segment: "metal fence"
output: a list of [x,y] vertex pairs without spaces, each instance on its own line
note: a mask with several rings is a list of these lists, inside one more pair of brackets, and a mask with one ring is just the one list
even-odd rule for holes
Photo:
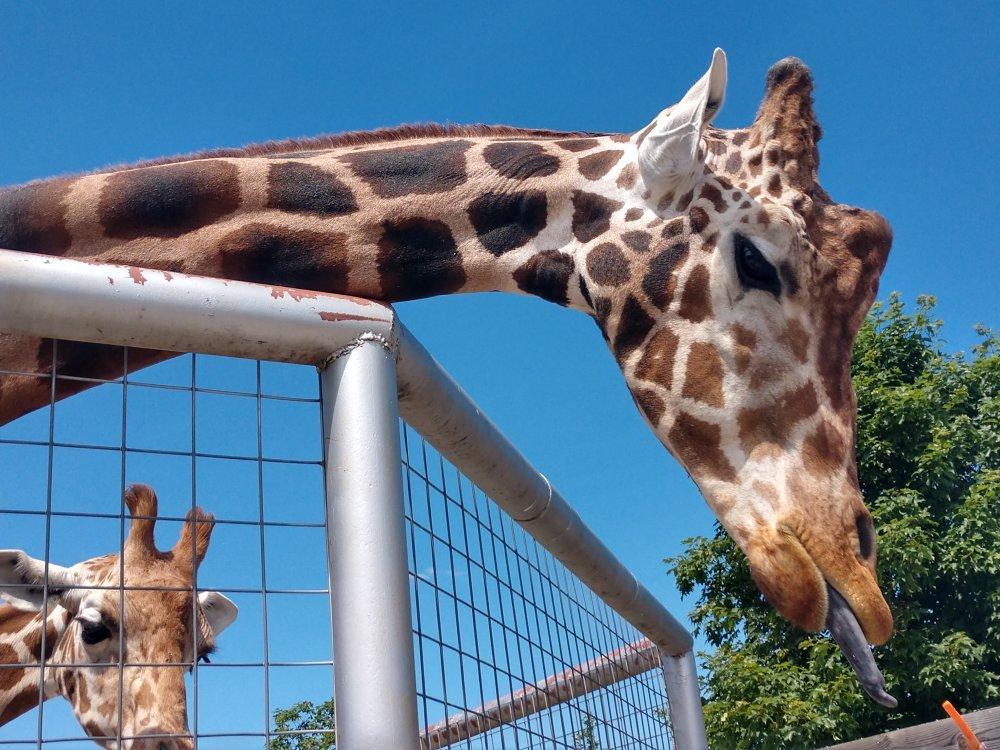
[[[120,549],[127,519],[120,493],[130,481],[148,482],[160,493],[158,535],[172,535],[195,502],[215,513],[218,525],[195,585],[227,594],[241,608],[238,620],[221,637],[211,664],[193,662],[188,685],[189,725],[197,748],[263,747],[329,733],[330,728],[291,729],[275,720],[275,710],[328,699],[334,659],[337,748],[694,748],[706,746],[690,636],[588,530],[557,491],[531,467],[401,325],[391,308],[362,300],[0,251],[0,330],[79,341],[203,353],[128,373],[129,349],[122,350],[124,377],[84,385],[97,387],[0,427],[0,547],[24,548],[44,560],[63,565]],[[64,703],[53,701],[0,728],[0,745],[90,747]],[[46,373],[53,397],[79,374],[57,371],[58,342]]]

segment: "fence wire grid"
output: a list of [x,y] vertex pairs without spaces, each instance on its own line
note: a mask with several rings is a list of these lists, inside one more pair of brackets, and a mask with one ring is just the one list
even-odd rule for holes
[[[317,373],[312,367],[188,354],[130,373],[128,349],[121,349],[124,377],[108,381],[84,378],[69,369],[58,371],[58,341],[40,373],[0,373],[44,378],[51,388],[49,405],[0,428],[0,547],[18,549],[54,565],[66,566],[122,550],[130,521],[121,496],[131,483],[149,484],[160,498],[156,534],[160,550],[174,546],[188,511],[197,505],[214,514],[216,523],[208,552],[196,576],[194,593],[217,590],[239,606],[239,617],[219,638],[211,662],[185,661],[187,714],[193,746],[207,750],[259,747],[269,750],[334,747],[334,729],[288,721],[305,700],[319,706],[331,697],[333,671],[327,565],[321,410]],[[556,701],[554,691],[525,689],[555,675],[566,674],[585,684],[591,679],[581,665],[613,652],[637,652],[643,636],[592,593],[412,429],[400,421],[400,432],[419,723],[428,731],[423,747],[599,750],[672,747],[662,675],[656,668],[633,674],[623,671]],[[64,699],[58,696],[0,726],[0,746],[94,748]],[[94,388],[57,402],[54,396],[73,381]],[[30,667],[40,696],[48,665]],[[498,716],[486,707],[504,696],[512,696]],[[120,747],[131,738],[119,732],[107,746]],[[0,663],[0,687],[5,674],[21,665]],[[476,736],[461,737],[460,727],[479,726]]]

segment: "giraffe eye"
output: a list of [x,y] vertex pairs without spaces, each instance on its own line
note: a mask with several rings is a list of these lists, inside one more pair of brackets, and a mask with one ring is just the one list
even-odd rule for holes
[[81,624],[81,638],[86,645],[95,645],[111,637],[111,632],[109,627],[101,621],[95,622],[88,620],[80,620]]
[[781,285],[776,271],[750,239],[740,234],[734,234],[735,264],[738,278],[745,289],[758,289],[771,293],[776,297],[780,296]]

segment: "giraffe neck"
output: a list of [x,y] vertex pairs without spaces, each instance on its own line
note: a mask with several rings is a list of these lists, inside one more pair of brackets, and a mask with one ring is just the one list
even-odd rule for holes
[[202,158],[51,181],[19,189],[24,195],[0,195],[0,247],[56,254],[270,284],[357,295],[392,302],[460,292],[501,291],[531,294],[590,311],[585,291],[581,292],[577,257],[580,247],[606,230],[636,178],[619,174],[632,160],[623,158],[632,146],[623,135],[582,138],[536,137],[502,131],[504,135],[434,136],[321,149]]
[[39,689],[40,665],[51,656],[71,619],[67,611],[58,607],[53,609],[47,618],[43,656],[42,617],[40,613],[24,611],[4,604],[0,609],[0,725],[5,724],[35,707],[55,694],[54,689],[58,677],[47,670],[41,695]]
[[[339,137],[289,151],[287,146],[250,148],[41,182],[0,192],[0,247],[260,283],[355,295],[391,302],[455,293],[495,290],[529,294],[594,314],[581,272],[583,252],[612,226],[626,221],[637,230],[656,217],[638,208],[635,144],[627,135],[583,136],[498,128],[400,131],[396,140],[377,135]],[[65,342],[58,347],[56,367],[61,373],[93,378],[120,377],[122,354],[111,347]],[[0,333],[0,370],[49,373],[53,367],[51,341]],[[0,376],[0,425],[47,403],[51,388],[39,377]],[[132,371],[175,355],[137,349],[128,356]],[[83,381],[58,380],[55,397],[62,398],[88,387]]]

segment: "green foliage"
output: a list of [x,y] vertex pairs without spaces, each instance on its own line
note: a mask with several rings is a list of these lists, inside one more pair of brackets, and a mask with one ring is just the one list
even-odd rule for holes
[[698,591],[691,620],[716,651],[704,655],[706,718],[712,747],[758,750],[821,746],[941,718],[940,703],[945,698],[968,710],[1000,703],[1000,341],[994,333],[980,327],[981,341],[968,357],[944,353],[939,322],[932,318],[934,298],[919,298],[916,311],[908,313],[897,294],[887,304],[874,307],[857,339],[852,372],[859,405],[857,453],[860,483],[877,525],[881,583],[894,614],[897,631],[888,644],[875,650],[890,691],[901,701],[898,709],[888,713],[863,695],[850,669],[830,639],[797,632],[767,606],[751,581],[746,560],[719,527],[713,537],[685,539],[686,552],[667,561],[683,595]]
[[573,746],[574,750],[600,750],[600,744],[597,735],[597,721],[592,715],[588,715],[584,718],[581,730],[574,734],[574,742]]
[[274,712],[275,729],[279,732],[297,732],[293,734],[282,734],[270,740],[269,750],[335,750],[336,746],[335,733],[319,731],[335,729],[335,701],[331,699],[317,705],[309,701],[302,701],[286,709],[279,709]]

